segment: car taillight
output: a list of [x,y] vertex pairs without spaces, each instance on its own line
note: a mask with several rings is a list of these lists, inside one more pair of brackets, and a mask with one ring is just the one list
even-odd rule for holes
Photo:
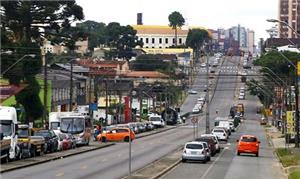
[[256,146],[259,146],[258,142],[257,144],[256,142]]
[[185,153],[186,153],[186,150],[182,151]]

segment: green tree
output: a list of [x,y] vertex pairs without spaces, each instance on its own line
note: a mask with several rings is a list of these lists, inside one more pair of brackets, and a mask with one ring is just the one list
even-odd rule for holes
[[195,54],[196,60],[197,61],[199,60],[200,54],[200,49],[204,42],[204,41],[208,39],[209,37],[208,31],[203,29],[190,29],[188,33],[188,35],[186,41],[186,45],[192,48]]
[[136,35],[137,32],[130,26],[129,25],[125,26],[121,26],[118,22],[112,22],[107,25],[106,30],[106,38],[107,46],[111,49],[109,53],[107,55],[108,58],[112,59],[117,57],[120,58],[130,59],[131,57],[135,55],[132,50],[134,48],[137,46],[143,46],[143,43],[139,40],[138,39]]
[[59,37],[67,44],[74,43],[74,39],[70,36],[68,34],[62,35],[60,33],[70,28],[72,22],[84,19],[82,8],[76,4],[75,0],[61,1],[26,1],[16,0],[14,1],[1,1],[1,51],[12,51],[13,55],[6,55],[5,53],[1,53],[1,71],[8,68],[8,67],[26,54],[35,54],[36,58],[33,60],[29,58],[25,58],[4,75],[4,78],[7,78],[11,84],[19,85],[22,81],[28,85],[25,90],[16,95],[16,100],[24,107],[26,114],[26,122],[33,121],[43,115],[43,109],[41,101],[38,96],[40,88],[35,77],[36,74],[40,73],[42,65],[41,59],[40,46],[45,38],[49,40],[54,37]]
[[175,46],[177,46],[177,29],[178,27],[182,27],[184,25],[185,21],[185,20],[182,15],[182,14],[176,11],[172,12],[168,17],[169,21],[169,26],[173,28],[175,32]]
[[105,23],[97,22],[88,20],[82,23],[77,23],[76,26],[77,27],[87,34],[88,40],[88,47],[90,51],[93,51],[94,48],[99,46],[100,45],[105,44],[106,40],[106,30],[105,32],[106,27]]

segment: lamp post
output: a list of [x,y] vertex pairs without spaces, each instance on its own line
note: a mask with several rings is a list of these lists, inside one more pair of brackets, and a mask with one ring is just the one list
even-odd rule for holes
[[300,37],[300,35],[294,28],[290,26],[287,22],[276,19],[267,19],[267,22],[278,23],[279,23],[283,24],[289,27],[296,35],[296,36]]
[[37,56],[34,54],[27,54],[23,56],[10,66],[5,70],[2,72],[1,71],[1,75],[3,75],[13,68],[15,65],[21,61],[26,57],[36,58],[35,57]]

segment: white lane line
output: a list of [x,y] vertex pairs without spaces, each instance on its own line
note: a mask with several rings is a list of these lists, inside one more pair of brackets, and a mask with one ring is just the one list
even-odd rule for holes
[[225,151],[226,149],[227,151],[228,147],[225,147],[218,157],[216,159],[209,167],[205,172],[201,178],[202,179],[204,179],[209,172],[215,164],[220,158],[223,154]]

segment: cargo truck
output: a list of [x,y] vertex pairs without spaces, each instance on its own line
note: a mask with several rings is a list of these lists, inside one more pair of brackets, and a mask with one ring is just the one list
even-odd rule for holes
[[12,107],[10,107],[0,106],[0,134],[1,142],[0,140],[1,158],[1,162],[3,161],[7,162],[16,158],[19,154],[19,149],[17,145],[18,136],[17,133],[17,127],[18,129],[17,122],[17,116],[16,109]]

